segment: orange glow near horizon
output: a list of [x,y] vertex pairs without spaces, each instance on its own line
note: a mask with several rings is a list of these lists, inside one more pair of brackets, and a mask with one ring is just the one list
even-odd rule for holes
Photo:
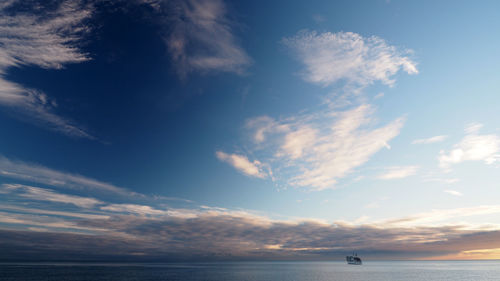
[[500,248],[493,248],[491,249],[480,249],[463,251],[459,253],[450,255],[434,257],[420,259],[423,260],[500,260]]

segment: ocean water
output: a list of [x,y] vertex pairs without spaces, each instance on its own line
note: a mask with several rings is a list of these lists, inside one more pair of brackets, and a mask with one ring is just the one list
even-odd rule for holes
[[74,264],[67,263],[53,264],[0,264],[0,280],[5,281],[31,280],[42,281],[106,281],[110,280],[125,281],[151,281],[168,280],[191,281],[311,281],[328,281],[345,280],[354,281],[375,280],[386,281],[395,280],[399,281],[420,280],[443,280],[466,281],[500,280],[500,261],[367,261],[362,266],[348,265],[343,262],[237,262],[215,263],[165,264]]

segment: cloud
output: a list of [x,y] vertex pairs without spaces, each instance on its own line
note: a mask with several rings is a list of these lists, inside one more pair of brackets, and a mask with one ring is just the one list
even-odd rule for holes
[[0,224],[20,225],[30,227],[43,227],[49,231],[53,231],[57,232],[60,231],[65,232],[88,233],[105,232],[109,229],[98,227],[84,226],[78,225],[78,221],[70,220],[66,218],[56,216],[52,216],[33,214],[22,214],[10,212],[0,212]]
[[[10,260],[13,255],[20,260],[29,260],[35,257],[39,260],[91,260],[166,261],[201,260],[284,260],[329,260],[339,258],[354,250],[370,259],[406,258],[429,258],[482,249],[499,248],[500,234],[500,225],[481,225],[451,224],[450,221],[462,219],[469,216],[481,216],[500,213],[500,206],[488,205],[454,209],[441,209],[388,220],[371,222],[367,216],[352,222],[339,221],[328,223],[312,219],[299,219],[277,220],[248,211],[202,206],[189,209],[157,208],[150,204],[126,203],[115,204],[103,203],[78,206],[84,208],[87,213],[52,210],[61,206],[52,203],[65,201],[70,202],[74,199],[73,195],[57,194],[34,188],[34,194],[43,194],[51,198],[64,198],[54,201],[46,200],[42,205],[35,199],[11,192],[2,196],[17,196],[20,201],[10,197],[4,197],[11,203],[20,206],[0,204],[0,260]],[[28,193],[32,191],[29,186],[15,185],[4,185],[4,187]]]
[[428,144],[440,142],[444,141],[448,136],[444,135],[440,135],[438,136],[434,136],[429,138],[423,139],[417,139],[413,141],[412,140],[412,144]]
[[96,214],[78,212],[58,211],[49,210],[38,208],[29,208],[17,206],[9,205],[4,205],[0,204],[0,210],[9,211],[13,211],[19,213],[23,213],[43,215],[50,215],[68,217],[72,218],[97,219],[109,219],[111,216]]
[[[478,206],[449,209],[434,209],[428,212],[425,212],[406,217],[386,220],[375,224],[382,225],[386,225],[392,227],[405,227],[428,226],[435,226],[442,225],[443,222],[447,222],[449,225],[451,220],[463,219],[464,217],[477,216],[482,216],[492,214],[500,214],[500,205],[482,205]],[[468,227],[462,223],[463,227]]]
[[[81,219],[70,222],[58,218],[15,215],[6,216],[0,212],[0,221],[21,224],[27,223],[32,225],[26,227],[41,227],[43,222],[50,224],[44,231],[0,230],[0,246],[3,250],[0,254],[0,259],[5,260],[14,255],[20,259],[29,260],[35,256],[39,259],[48,260],[65,257],[71,260],[84,260],[91,256],[96,260],[170,261],[195,260],[242,260],[246,259],[263,260],[324,260],[341,259],[346,253],[354,250],[367,258],[376,259],[399,258],[426,258],[452,254],[479,249],[500,248],[500,234],[499,230],[465,229],[459,225],[453,225],[436,227],[422,226],[403,227],[392,224],[383,226],[364,223],[357,225],[339,222],[331,224],[308,220],[278,221],[241,212],[206,211],[189,218],[173,217],[150,217],[127,215],[115,215],[109,219]],[[81,232],[70,233],[51,229],[55,226],[60,227],[73,227]],[[474,214],[484,214],[486,209]],[[457,214],[457,209],[448,214]]]
[[0,7],[0,106],[10,109],[20,117],[38,125],[72,137],[95,139],[90,134],[70,120],[54,113],[57,103],[44,93],[34,89],[30,89],[8,80],[6,76],[8,69],[13,67],[34,66],[49,69],[61,69],[66,63],[80,63],[90,58],[78,49],[77,44],[82,34],[86,32],[87,28],[83,23],[92,13],[91,9],[78,1],[62,1],[55,10],[48,9],[42,5],[34,9],[33,13],[23,12],[11,12],[22,1],[11,1]]
[[370,157],[383,148],[389,148],[388,142],[398,135],[405,118],[399,118],[383,126],[374,128],[372,115],[374,111],[370,105],[364,104],[350,110],[337,112],[329,110],[322,112],[312,113],[295,116],[282,120],[275,120],[269,117],[259,117],[249,120],[246,126],[253,134],[256,154],[263,155],[274,171],[280,171],[279,175],[275,173],[275,177],[285,177],[287,184],[307,188],[311,190],[321,190],[335,187],[338,180],[345,177],[356,168],[368,161]]
[[480,135],[479,131],[483,124],[472,124],[465,129],[466,135],[461,141],[460,143],[454,145],[451,151],[447,152],[441,150],[438,158],[440,167],[448,170],[451,165],[460,163],[466,161],[483,161],[487,164],[491,164],[497,161],[499,157],[500,147],[500,137],[494,134],[484,135]]
[[396,167],[390,167],[386,169],[387,171],[376,178],[386,180],[405,178],[416,174],[419,168],[418,166],[398,166]]
[[71,204],[80,207],[85,208],[89,208],[93,207],[98,204],[102,204],[103,202],[94,198],[84,197],[72,195],[61,194],[49,189],[47,189],[36,187],[18,184],[3,184],[2,187],[4,190],[8,190],[12,191],[16,190],[20,190],[25,191],[20,196],[31,199],[36,200],[56,202]]
[[462,196],[464,195],[460,192],[455,190],[451,190],[447,189],[449,190],[444,190],[444,192],[445,192],[452,195],[457,196]]
[[216,151],[216,155],[218,159],[229,164],[239,171],[245,174],[245,175],[260,178],[267,178],[268,174],[263,168],[266,166],[257,160],[250,162],[246,156],[235,154],[228,154],[221,151]]
[[252,135],[251,153],[272,167],[274,181],[280,182],[287,186],[305,187],[309,190],[322,190],[335,187],[339,180],[349,175],[353,170],[367,162],[372,156],[383,148],[390,148],[388,142],[398,135],[405,121],[403,116],[383,126],[376,126],[372,106],[359,99],[351,101],[352,96],[359,96],[361,89],[377,81],[390,86],[395,83],[393,77],[400,69],[412,75],[418,73],[415,63],[405,55],[411,51],[397,49],[389,45],[383,40],[374,36],[367,38],[353,32],[319,33],[312,31],[300,31],[295,36],[283,39],[282,43],[289,47],[306,68],[303,74],[305,80],[328,87],[334,83],[345,82],[344,93],[327,96],[319,110],[312,113],[303,109],[302,113],[277,120],[269,116],[260,116],[247,120],[245,127]]
[[123,188],[119,187],[90,178],[75,174],[67,173],[55,170],[39,165],[26,163],[18,161],[12,161],[0,155],[0,177],[16,179],[31,182],[66,188],[79,189],[84,188],[90,190],[109,192],[126,196],[137,195],[136,193],[127,190]]
[[163,215],[167,214],[167,212],[162,210],[155,209],[151,207],[146,205],[128,204],[113,204],[105,206],[104,206],[100,208],[101,210],[114,212],[127,213],[137,214],[144,215]]
[[227,16],[228,12],[226,6],[222,0],[189,0],[185,1],[147,1],[167,18],[166,26],[168,30],[165,40],[170,54],[178,69],[179,74],[184,76],[190,72],[196,71],[207,72],[211,71],[244,74],[252,60],[245,51],[238,43],[233,30],[235,25]]
[[298,32],[295,36],[283,39],[282,42],[291,49],[296,56],[306,67],[303,76],[305,80],[326,86],[341,80],[363,86],[378,81],[391,86],[396,82],[392,78],[400,69],[410,74],[418,73],[415,62],[405,55],[411,51],[405,50],[400,50],[393,46],[389,45],[381,38],[374,36],[366,38],[358,34],[350,32],[339,32],[335,33],[327,32],[305,31]]

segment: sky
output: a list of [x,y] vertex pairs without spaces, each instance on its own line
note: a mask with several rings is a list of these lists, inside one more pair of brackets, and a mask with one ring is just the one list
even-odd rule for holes
[[500,79],[499,1],[335,1],[105,0],[0,1],[0,261],[160,261],[277,260],[340,260],[354,250],[366,260],[403,259],[500,259]]

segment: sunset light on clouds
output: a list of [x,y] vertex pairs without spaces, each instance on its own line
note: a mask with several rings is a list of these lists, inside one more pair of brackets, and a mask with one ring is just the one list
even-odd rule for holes
[[[500,259],[500,136],[499,31],[498,2],[454,2],[356,1],[276,2],[266,3],[214,0],[144,0],[122,1],[89,0],[15,1],[0,2],[0,261],[57,260],[94,261],[332,260],[341,258],[355,250],[369,260],[453,260]],[[441,14],[453,5],[453,12]]]

